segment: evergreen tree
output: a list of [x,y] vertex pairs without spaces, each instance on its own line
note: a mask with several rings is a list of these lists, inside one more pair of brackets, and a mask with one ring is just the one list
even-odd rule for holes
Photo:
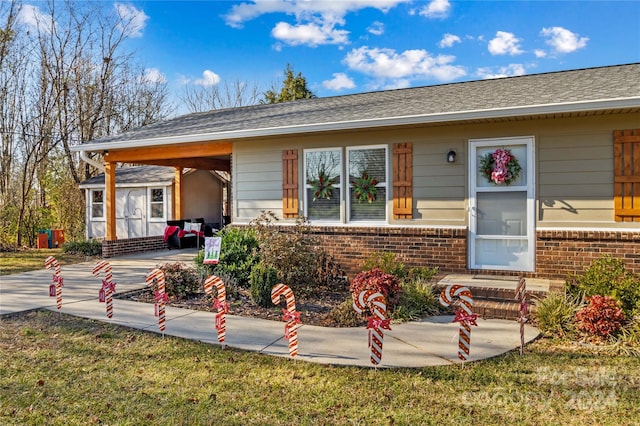
[[300,73],[294,76],[294,71],[290,64],[288,64],[284,72],[285,78],[281,90],[277,93],[275,87],[264,93],[264,99],[260,101],[263,104],[271,104],[296,100],[301,99],[307,99],[316,98],[316,95],[314,94],[308,89],[305,77]]

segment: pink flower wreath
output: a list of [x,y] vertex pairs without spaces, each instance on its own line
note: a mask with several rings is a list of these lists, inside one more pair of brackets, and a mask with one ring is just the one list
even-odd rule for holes
[[522,170],[517,160],[508,149],[502,148],[498,148],[493,153],[489,153],[482,157],[481,160],[480,169],[483,176],[489,181],[497,185],[504,184],[509,185],[518,178]]

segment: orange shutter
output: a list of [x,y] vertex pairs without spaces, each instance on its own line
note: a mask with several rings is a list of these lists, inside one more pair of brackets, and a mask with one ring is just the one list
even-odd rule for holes
[[634,130],[614,131],[614,194],[615,220],[619,222],[640,222],[640,128]]
[[412,219],[413,208],[412,187],[412,179],[413,175],[412,170],[412,143],[401,143],[399,144],[394,144],[393,151],[393,214],[395,219]]
[[298,204],[298,150],[287,150],[282,153],[283,169],[283,181],[282,185],[283,191],[283,218],[297,218],[299,209]]

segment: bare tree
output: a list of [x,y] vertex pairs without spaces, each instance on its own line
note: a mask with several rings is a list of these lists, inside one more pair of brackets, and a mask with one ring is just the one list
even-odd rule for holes
[[224,80],[221,83],[213,85],[199,85],[191,83],[184,86],[180,99],[185,105],[190,112],[204,112],[217,109],[232,108],[258,104],[262,95],[261,90],[258,84],[239,80],[229,81]]
[[[79,209],[53,208],[48,191],[63,182],[68,191],[82,179],[81,165],[70,148],[74,145],[163,119],[169,112],[166,83],[144,81],[145,69],[136,64],[133,54],[124,50],[123,43],[131,33],[132,18],[124,18],[96,3],[60,2],[51,0],[34,13],[30,26],[17,20],[21,5],[16,1],[0,3],[0,126],[2,141],[0,183],[0,242],[10,240],[21,246],[24,235],[31,241],[37,227],[47,227],[76,222],[83,223],[84,218]],[[82,193],[75,187],[80,197],[73,196],[66,199],[81,199]],[[62,215],[78,215],[73,219]],[[86,170],[85,176],[95,171]]]

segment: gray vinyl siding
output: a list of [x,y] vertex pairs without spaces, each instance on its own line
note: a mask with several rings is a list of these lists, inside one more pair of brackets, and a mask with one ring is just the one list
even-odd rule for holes
[[[289,136],[278,139],[264,139],[258,142],[234,142],[233,173],[235,219],[246,222],[259,215],[262,210],[271,210],[282,218],[282,150],[299,149],[299,204],[303,212],[303,149],[385,144],[389,147],[389,168],[391,168],[392,144],[407,142],[413,143],[413,220],[397,220],[389,219],[388,223],[416,226],[468,226],[468,139],[533,136],[535,141],[535,167],[536,226],[548,228],[602,228],[607,229],[639,227],[629,223],[614,222],[613,181],[613,130],[638,128],[640,121],[640,113],[556,119],[552,118],[508,122],[368,130],[323,134]],[[446,163],[446,154],[451,148],[457,152],[456,163]],[[389,195],[388,211],[391,211],[393,200]],[[388,190],[391,195],[393,181],[388,181]]]

